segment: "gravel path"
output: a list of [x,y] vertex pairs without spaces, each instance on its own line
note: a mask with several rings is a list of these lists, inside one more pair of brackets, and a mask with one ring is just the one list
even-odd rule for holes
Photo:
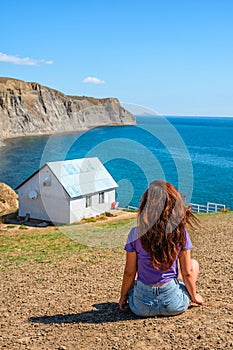
[[192,303],[186,312],[176,317],[141,319],[133,315],[130,311],[123,313],[118,310],[118,301],[125,256],[123,248],[105,249],[95,249],[85,254],[70,254],[66,260],[43,263],[23,261],[20,265],[13,264],[10,268],[5,268],[1,274],[1,323],[0,348],[12,350],[31,349],[65,350],[108,349],[154,349],[233,349],[232,329],[233,321],[232,269],[233,225],[233,213],[215,215],[201,215],[201,228],[195,233],[191,233],[194,248],[192,254],[200,263],[201,272],[198,284],[198,290],[203,296],[206,301],[204,307],[197,307]]

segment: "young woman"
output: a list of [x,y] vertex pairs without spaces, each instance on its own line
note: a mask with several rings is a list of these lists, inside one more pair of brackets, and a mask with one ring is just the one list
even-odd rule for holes
[[138,226],[133,228],[130,232],[125,247],[127,254],[119,304],[120,309],[123,311],[128,301],[131,311],[137,315],[143,317],[160,315],[165,316],[176,315],[185,311],[188,307],[190,300],[199,305],[203,305],[203,300],[200,294],[196,293],[196,282],[199,271],[199,265],[197,261],[191,258],[190,251],[192,244],[186,228],[187,224],[191,224],[197,221],[191,212],[191,210],[184,205],[181,194],[174,186],[164,181],[153,181],[143,195],[138,214]]

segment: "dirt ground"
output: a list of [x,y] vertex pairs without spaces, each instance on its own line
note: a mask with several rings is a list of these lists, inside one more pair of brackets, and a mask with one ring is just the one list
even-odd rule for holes
[[204,306],[200,307],[191,304],[188,310],[179,316],[163,318],[153,318],[141,319],[133,315],[130,311],[120,312],[118,308],[118,302],[124,263],[125,254],[122,247],[111,249],[97,249],[91,250],[84,255],[77,252],[68,255],[66,260],[57,259],[56,261],[40,263],[33,261],[23,261],[19,264],[13,263],[1,271],[1,317],[0,348],[12,350],[31,349],[65,350],[108,349],[165,349],[233,349],[233,328],[232,261],[233,233],[233,213],[215,215],[201,215],[201,228],[195,233],[191,233],[193,245],[192,256],[199,260],[201,272],[198,283],[198,292],[203,295],[205,302]]

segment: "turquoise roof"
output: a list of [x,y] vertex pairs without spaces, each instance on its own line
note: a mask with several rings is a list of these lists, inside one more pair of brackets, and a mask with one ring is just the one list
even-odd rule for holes
[[81,196],[116,188],[118,185],[104,166],[97,157],[92,158],[86,158],[53,162],[48,162],[47,165],[51,170],[57,178],[71,198],[73,198]]

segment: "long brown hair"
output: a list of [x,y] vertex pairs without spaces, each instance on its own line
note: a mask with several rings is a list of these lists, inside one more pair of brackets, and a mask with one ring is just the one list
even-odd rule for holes
[[186,207],[183,201],[182,196],[178,190],[171,184],[162,180],[157,180],[152,182],[147,190],[143,194],[138,214],[138,223],[140,238],[143,248],[150,253],[151,259],[154,267],[164,271],[171,267],[178,254],[180,248],[184,248],[186,242],[185,225],[199,222],[192,213],[190,207]]

